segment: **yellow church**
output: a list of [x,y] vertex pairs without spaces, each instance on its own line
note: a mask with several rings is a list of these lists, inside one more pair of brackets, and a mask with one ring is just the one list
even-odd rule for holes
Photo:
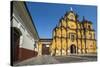
[[87,20],[83,17],[83,19],[81,23],[78,19],[78,15],[71,9],[68,13],[67,11],[65,15],[64,16],[64,17],[61,18],[58,25],[53,29],[52,42],[51,40],[50,51],[51,55],[54,56],[66,55],[75,54],[85,54],[90,53],[88,54],[92,53],[96,53],[96,47],[97,49],[96,44],[95,31],[92,26],[92,22]]
[[[52,35],[52,39],[42,39],[42,40],[40,39],[38,43],[37,50],[38,48],[37,52],[38,50],[38,55],[41,55],[48,54],[52,56],[59,56],[70,55],[77,54],[75,55],[80,54],[92,54],[98,52],[96,51],[97,49],[95,34],[95,31],[92,26],[92,22],[87,20],[83,17],[83,21],[82,19],[81,23],[78,19],[78,15],[71,9],[70,11],[66,12],[66,14],[60,19],[58,24],[53,30]],[[46,47],[47,46],[49,47]]]

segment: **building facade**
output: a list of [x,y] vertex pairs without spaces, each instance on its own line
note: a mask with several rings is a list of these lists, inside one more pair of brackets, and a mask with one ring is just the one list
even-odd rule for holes
[[21,1],[23,2],[17,1],[12,1],[11,4],[11,65],[12,65],[17,62],[28,59],[29,58],[36,56],[38,53],[39,52],[35,51],[35,47],[37,43],[37,42],[39,39],[39,37],[34,25],[30,15],[27,8],[25,4],[25,2]]
[[58,56],[64,55],[77,54],[81,54],[92,53],[96,53],[96,42],[95,31],[92,26],[92,22],[87,20],[83,17],[83,20],[81,22],[78,20],[78,16],[72,9],[68,12],[65,13],[67,14],[63,15],[65,16],[61,18],[58,25],[53,29],[52,37],[53,39],[51,43],[50,50],[51,55]]
[[37,47],[38,55],[38,56],[45,55],[50,55],[50,48],[52,40],[53,39],[49,39],[43,38],[39,40],[38,43]]

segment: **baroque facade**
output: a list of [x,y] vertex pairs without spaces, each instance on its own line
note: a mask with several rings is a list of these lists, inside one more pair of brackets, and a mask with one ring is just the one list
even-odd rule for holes
[[95,31],[92,26],[92,22],[87,20],[83,17],[83,20],[80,22],[78,19],[78,15],[72,10],[68,11],[70,12],[66,12],[66,15],[65,13],[64,17],[61,18],[58,25],[53,29],[52,38],[53,36],[50,48],[50,51],[51,55],[56,56],[64,55],[77,54],[81,54],[92,53],[96,53],[96,47],[97,49],[96,44]]

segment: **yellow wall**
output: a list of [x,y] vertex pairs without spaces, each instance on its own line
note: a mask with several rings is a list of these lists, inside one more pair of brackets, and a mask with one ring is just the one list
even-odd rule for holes
[[[54,29],[52,33],[53,33],[52,36],[52,40],[50,48],[51,55],[59,56],[62,55],[68,55],[72,54],[71,51],[71,47],[73,44],[76,48],[75,47],[76,53],[74,54],[79,54],[92,53],[96,53],[97,46],[96,46],[95,31],[93,29],[92,24],[91,24],[87,22],[82,22],[84,23],[77,21],[75,20],[77,20],[75,15],[77,15],[73,12],[69,12],[68,16],[64,16],[63,20],[62,18],[58,26]],[[42,45],[40,41],[38,44],[39,51],[39,55],[41,55]],[[85,30],[84,32],[83,25],[85,29],[86,27],[86,32]],[[74,37],[75,38],[72,38],[72,34]],[[89,28],[90,25],[90,30]],[[85,38],[86,35],[86,40]],[[73,41],[71,40],[74,39]]]
[[[93,31],[92,24],[85,22],[82,24],[80,22],[76,21],[75,16],[72,18],[70,18],[71,17],[69,16],[73,14],[71,13],[72,14],[69,14],[67,18],[69,18],[66,22],[66,20],[64,19],[62,19],[59,25],[58,24],[58,28],[57,26],[55,30],[56,33],[52,34],[55,35],[55,39],[53,36],[52,46],[51,44],[52,47],[51,52],[52,50],[51,54],[53,52],[56,56],[61,55],[66,55],[70,54],[70,48],[73,43],[76,47],[76,53],[80,53],[78,54],[84,53],[82,54],[87,53],[95,53],[96,51],[96,42],[94,34],[95,34],[95,31]],[[74,36],[74,41],[71,40],[71,34],[75,35]],[[85,33],[82,25],[84,25],[85,29],[86,27],[86,31]],[[91,30],[89,30],[88,25],[90,25]],[[84,39],[85,37],[86,34],[86,39]],[[53,50],[56,49],[56,52]],[[71,19],[73,20],[69,20],[69,19]],[[75,30],[78,29],[77,31]],[[73,16],[74,15],[75,15],[74,13]]]

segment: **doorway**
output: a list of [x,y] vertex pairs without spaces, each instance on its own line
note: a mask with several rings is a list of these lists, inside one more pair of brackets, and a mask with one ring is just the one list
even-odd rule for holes
[[42,55],[49,55],[50,54],[48,45],[46,44],[42,44]]
[[13,63],[19,60],[19,46],[20,40],[21,32],[18,28],[14,27],[11,27],[11,63],[13,66]]
[[73,43],[70,47],[70,52],[71,54],[75,54],[76,52],[76,47]]

